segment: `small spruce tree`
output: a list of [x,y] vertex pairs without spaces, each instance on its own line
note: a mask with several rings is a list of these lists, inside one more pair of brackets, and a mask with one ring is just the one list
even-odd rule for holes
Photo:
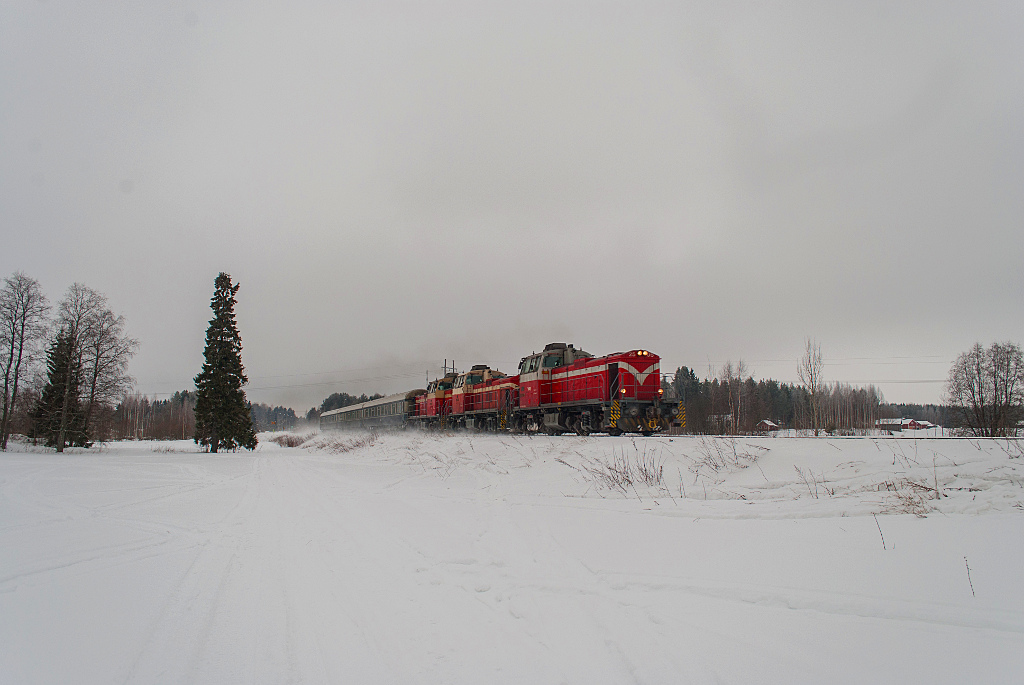
[[205,360],[200,374],[196,376],[195,442],[209,448],[213,454],[222,449],[241,447],[252,450],[256,447],[257,441],[248,404],[242,387],[247,381],[241,359],[241,338],[235,322],[234,306],[239,285],[232,285],[230,276],[222,271],[215,280],[215,291],[210,303],[215,317],[209,322],[204,353]]
[[83,375],[81,360],[75,352],[72,337],[66,330],[60,330],[47,352],[47,382],[38,401],[34,405],[31,414],[32,438],[44,438],[45,444],[62,452],[65,446],[89,447],[90,443],[85,429],[86,419],[80,400],[80,387]]

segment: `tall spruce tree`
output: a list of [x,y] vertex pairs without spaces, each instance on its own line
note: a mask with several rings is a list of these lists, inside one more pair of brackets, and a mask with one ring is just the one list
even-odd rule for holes
[[80,390],[83,374],[81,359],[76,353],[73,337],[65,328],[58,332],[47,353],[47,382],[31,413],[33,438],[44,438],[46,446],[55,447],[59,453],[67,446],[89,447],[90,443],[86,431],[86,418],[80,400]]
[[210,303],[215,317],[209,322],[204,353],[205,361],[200,374],[196,376],[195,442],[208,447],[213,454],[222,448],[231,449],[242,447],[252,450],[257,444],[250,411],[242,386],[247,382],[240,355],[242,346],[234,315],[235,295],[240,285],[233,285],[228,274],[221,272],[215,280],[215,291]]

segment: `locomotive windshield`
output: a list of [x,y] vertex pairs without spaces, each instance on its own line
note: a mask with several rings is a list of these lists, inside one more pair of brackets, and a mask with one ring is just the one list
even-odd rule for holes
[[468,385],[474,385],[480,383],[482,380],[482,376],[478,374],[471,374],[466,377],[465,383]]
[[540,358],[538,355],[533,357],[525,358],[521,361],[520,368],[520,373],[523,374],[531,373],[537,370],[539,364]]

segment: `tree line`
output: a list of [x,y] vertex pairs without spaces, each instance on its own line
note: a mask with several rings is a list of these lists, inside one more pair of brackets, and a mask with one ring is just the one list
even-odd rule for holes
[[[158,440],[191,439],[195,438],[195,417],[196,391],[185,390],[176,392],[167,399],[160,400],[135,393],[127,396],[116,406],[111,439],[154,439]],[[298,418],[293,409],[261,403],[247,403],[253,427],[257,432],[294,429]]]
[[351,395],[347,393],[342,392],[331,394],[321,402],[316,414],[317,418],[322,413],[336,409],[382,398],[385,395],[377,393],[369,395],[365,394],[357,395]]
[[686,430],[691,433],[710,434],[753,433],[762,421],[767,419],[781,428],[792,428],[832,433],[853,431],[874,428],[876,420],[884,416],[882,394],[873,386],[858,388],[845,384],[820,384],[813,393],[806,386],[769,379],[756,380],[745,373],[741,362],[737,367],[727,363],[716,377],[699,379],[694,371],[685,366],[678,368],[672,378],[662,384],[671,401],[682,401],[686,410]]
[[241,339],[233,316],[237,287],[225,272],[216,276],[211,304],[214,314],[207,331],[203,367],[195,379],[196,391],[181,391],[161,402],[131,392],[135,381],[126,371],[139,343],[127,334],[125,318],[111,311],[106,296],[80,283],[72,283],[54,310],[38,281],[18,271],[0,286],[0,368],[3,374],[0,402],[0,449],[6,449],[11,435],[19,433],[62,452],[68,446],[88,447],[96,440],[151,437],[190,437],[213,452],[240,447],[252,449],[257,445],[255,430],[294,426],[294,410],[247,403],[242,387],[247,381],[241,361]]
[[318,422],[320,416],[325,412],[340,408],[373,400],[383,398],[385,395],[377,393],[369,395],[365,394],[357,395],[351,395],[347,393],[342,392],[338,393],[333,393],[323,400],[319,406],[310,408],[304,415],[305,420],[310,424],[314,424]]
[[943,394],[944,404],[888,404],[875,386],[855,387],[848,384],[825,382],[823,375],[823,362],[820,345],[808,338],[798,366],[799,383],[790,384],[770,379],[755,381],[747,372],[745,364],[727,362],[716,374],[700,380],[694,371],[684,366],[663,382],[666,399],[684,403],[686,411],[686,432],[711,434],[752,433],[765,418],[780,427],[811,431],[815,434],[851,433],[876,427],[879,418],[908,418],[926,421],[952,429],[960,434],[979,437],[1017,437],[1024,428],[1024,353],[1019,345],[1011,342],[994,343],[987,348],[978,343],[957,357],[950,369]]
[[0,449],[6,449],[10,436],[15,433],[24,434],[60,451],[69,445],[87,446],[96,438],[105,438],[110,432],[116,403],[134,383],[126,368],[138,346],[137,340],[127,335],[125,318],[111,311],[106,296],[80,283],[71,284],[54,311],[38,281],[20,271],[4,279],[0,294],[0,366],[3,370],[3,392],[0,407]]

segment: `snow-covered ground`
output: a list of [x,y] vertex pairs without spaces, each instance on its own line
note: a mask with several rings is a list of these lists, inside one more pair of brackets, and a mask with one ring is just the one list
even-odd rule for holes
[[1024,461],[1018,442],[952,439],[608,438],[345,433],[315,436],[302,447],[282,448],[264,435],[256,453],[200,454],[190,442],[118,444],[60,455],[18,448],[0,455],[0,683],[817,683],[1012,683],[1024,679]]

